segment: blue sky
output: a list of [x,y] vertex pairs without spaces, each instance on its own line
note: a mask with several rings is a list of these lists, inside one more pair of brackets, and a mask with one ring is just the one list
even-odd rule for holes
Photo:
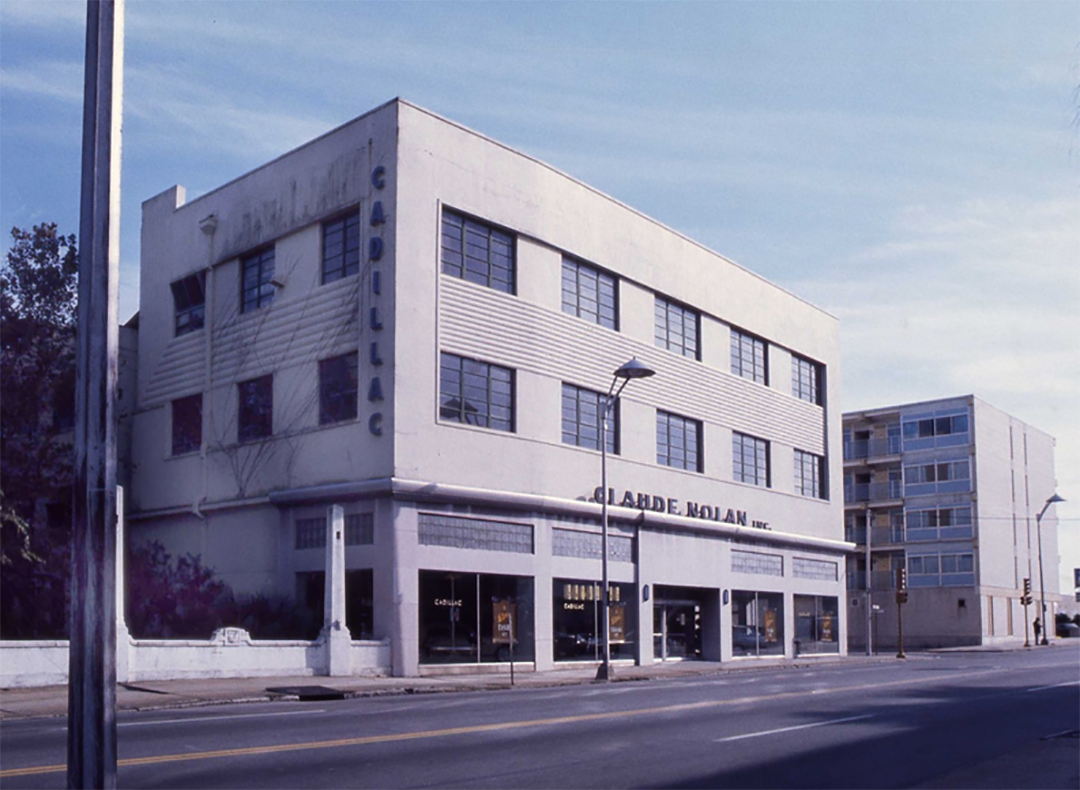
[[[1080,143],[1077,122],[1080,76],[1080,4],[1073,2],[521,2],[263,2],[127,0],[120,315],[124,320],[137,309],[140,202],[179,182],[196,196],[398,95],[553,164],[823,307],[841,319],[844,410],[971,393],[1055,436],[1062,523],[1063,577],[1080,564]],[[77,231],[85,4],[79,0],[4,0],[0,5],[0,224],[5,229],[56,220],[64,231]]]

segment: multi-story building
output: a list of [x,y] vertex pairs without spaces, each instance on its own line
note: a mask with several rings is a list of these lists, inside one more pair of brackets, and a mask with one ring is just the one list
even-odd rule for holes
[[561,662],[599,658],[602,462],[598,416],[616,368],[634,357],[657,374],[630,384],[611,412],[607,442],[611,639],[614,660],[712,659],[845,651],[842,513],[837,321],[805,301],[554,168],[402,100],[395,100],[191,202],[175,186],[143,204],[138,381],[128,513],[132,541],[162,540],[173,553],[196,553],[239,593],[288,595],[317,608],[322,594],[327,507],[345,508],[347,624],[353,639],[389,639],[394,673],[408,675],[453,663],[495,663],[514,656],[543,670]]
[[[1053,506],[1038,517],[1055,492],[1054,439],[971,395],[848,413],[843,416],[845,535],[857,545],[857,558],[849,559],[848,590],[849,637],[852,649],[865,649],[868,623],[876,646],[896,648],[901,626],[905,648],[968,645],[1023,638],[1040,611],[1040,531],[1046,598],[1050,622],[1058,595],[1057,517]],[[908,598],[898,623],[897,585],[899,569],[906,571]],[[1031,580],[1035,603],[1023,608],[1024,579]]]

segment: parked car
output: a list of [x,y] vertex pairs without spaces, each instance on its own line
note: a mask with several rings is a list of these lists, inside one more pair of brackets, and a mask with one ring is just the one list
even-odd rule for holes
[[755,650],[759,647],[765,647],[766,643],[764,636],[756,626],[750,625],[733,625],[733,648],[737,650],[747,650],[751,651]]
[[1056,636],[1060,638],[1080,638],[1080,626],[1072,622],[1061,622],[1057,624]]

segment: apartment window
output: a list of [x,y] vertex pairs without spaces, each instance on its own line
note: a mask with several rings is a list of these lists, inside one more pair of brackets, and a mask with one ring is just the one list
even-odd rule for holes
[[[562,438],[564,443],[596,450],[600,449],[599,436],[602,405],[606,397],[600,393],[564,383],[562,387]],[[609,416],[605,442],[607,453],[617,453],[618,413],[616,404]]]
[[662,411],[657,411],[657,462],[663,465],[698,472],[703,471],[702,454],[702,423],[698,421]]
[[813,404],[820,405],[822,401],[820,385],[821,385],[820,366],[819,364],[792,354],[792,393],[795,397]]
[[175,336],[180,336],[202,328],[205,322],[205,271],[200,271],[172,283],[171,288],[174,301],[174,316]]
[[241,258],[242,297],[241,312],[249,312],[269,305],[274,301],[275,286],[271,284],[275,269],[275,251],[273,246]]
[[238,440],[242,443],[272,436],[273,395],[273,375],[269,374],[258,378],[242,382],[237,385],[239,405],[238,414]]
[[823,486],[823,479],[824,457],[795,449],[794,454],[794,468],[795,492],[803,496],[813,497],[822,499],[826,498]]
[[770,486],[768,441],[736,432],[733,435],[733,473],[735,481],[766,487]]
[[322,283],[326,284],[358,273],[360,264],[360,226],[359,209],[346,215],[323,223]]
[[202,394],[199,393],[172,401],[172,455],[178,455],[197,451],[201,448],[202,430]]
[[512,370],[491,364],[447,353],[440,353],[440,415],[442,419],[509,432],[514,431],[514,376]]
[[613,277],[594,268],[564,257],[562,265],[562,308],[563,312],[611,329],[617,329],[616,281]]
[[330,424],[355,419],[358,413],[358,352],[345,354],[319,361],[320,420],[320,424]]
[[655,300],[655,342],[657,346],[692,359],[700,359],[699,330],[699,316],[697,312],[657,296]]
[[514,239],[512,235],[481,222],[463,216],[444,209],[442,220],[442,269],[443,273],[510,294],[514,293],[515,283]]
[[942,553],[911,556],[907,557],[908,571],[908,582],[910,587],[966,586],[974,583],[974,553]]
[[731,329],[731,370],[734,374],[761,384],[768,385],[767,374],[767,354],[765,341],[761,339],[734,329]]
[[907,484],[918,484],[937,483],[968,479],[970,475],[968,461],[953,461],[905,467],[904,476]]
[[917,439],[968,433],[969,429],[968,415],[966,413],[951,416],[927,418],[903,422],[903,434],[905,439]]
[[910,542],[972,538],[973,534],[972,511],[970,506],[957,506],[959,507],[936,508],[906,511],[906,540]]

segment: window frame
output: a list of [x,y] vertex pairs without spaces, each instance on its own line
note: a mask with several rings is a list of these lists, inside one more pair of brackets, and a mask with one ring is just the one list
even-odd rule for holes
[[359,356],[357,350],[319,360],[318,361],[319,426],[334,425],[354,421],[359,415]]
[[[206,291],[206,270],[202,269],[172,282],[170,288],[173,297],[174,315],[174,337],[179,337],[201,329],[205,326]],[[182,308],[181,301],[185,303]]]
[[[795,493],[802,496],[820,499],[827,499],[824,488],[825,476],[824,456],[795,448],[793,453],[794,467]],[[806,480],[807,469],[811,470],[810,481]]]
[[[731,372],[740,377],[769,387],[769,343],[761,337],[734,327],[730,327],[730,352]],[[747,342],[750,348],[750,356],[749,360],[744,352]],[[760,363],[757,352],[760,348],[760,353]],[[760,377],[758,372],[760,366]]]
[[[443,422],[451,422],[510,433],[516,433],[516,371],[511,368],[442,350],[439,357],[438,419]],[[472,384],[468,383],[470,377],[474,378]]]
[[791,356],[792,362],[792,395],[800,400],[819,406],[823,404],[823,378],[822,374],[823,366],[819,363],[792,352]]
[[[504,228],[444,206],[440,220],[440,271],[444,274],[509,295],[516,295],[517,235]],[[482,260],[477,256],[469,256],[469,230],[485,237],[486,260]],[[506,245],[507,251],[505,267],[497,261],[494,251],[495,242]],[[448,244],[448,239],[454,241],[447,232],[447,228],[457,228],[461,234],[454,244]],[[495,277],[498,272],[506,272],[506,279]],[[470,261],[481,264],[480,268],[468,266]],[[456,256],[460,259],[455,263],[451,256]]]
[[[771,489],[771,444],[768,440],[748,434],[732,431],[732,473],[734,481]],[[747,469],[747,443],[752,450],[753,464]],[[764,462],[759,464],[761,457]]]
[[202,430],[203,392],[193,394],[172,400],[171,405],[171,453],[173,457],[185,455],[201,451],[202,447]]
[[[704,425],[702,421],[657,408],[656,415],[656,456],[658,464],[672,468],[699,473],[704,473]],[[681,431],[682,449],[682,459],[672,452],[677,446],[673,441],[676,427]],[[693,437],[689,436],[689,428],[693,428]]]
[[[321,222],[321,264],[320,268],[321,282],[324,285],[359,274],[362,249],[360,207],[355,207]],[[341,233],[341,243],[334,242],[341,248],[334,253],[333,268],[328,268],[328,237],[334,233]]]
[[[563,255],[561,271],[561,304],[562,312],[614,331],[619,331],[619,279],[611,273],[567,255]],[[589,310],[588,293],[584,293],[583,284],[593,287],[595,295],[595,310]],[[609,309],[605,312],[605,300],[610,302]],[[567,288],[568,282],[572,283],[572,288]]]
[[[658,294],[654,294],[654,342],[657,347],[696,361],[701,361],[701,315],[700,311]],[[691,349],[687,335],[690,329],[693,333],[693,346]],[[677,325],[677,331],[673,333],[673,325]]]
[[[276,288],[271,282],[275,273],[276,246],[272,244],[249,253],[240,258],[240,298],[242,314],[253,312],[271,305],[274,301]],[[257,274],[253,285],[248,286],[249,270],[254,270]]]
[[[566,444],[596,451],[600,451],[600,422],[603,418],[603,404],[607,397],[602,393],[565,382],[562,382],[561,395],[562,441]],[[606,431],[606,453],[618,455],[620,446],[619,437],[618,401],[614,401],[607,419],[611,428]],[[595,406],[596,424],[592,426],[582,422],[583,406]],[[595,440],[590,443],[583,434],[583,428],[595,427]],[[572,403],[573,415],[568,423],[568,407]],[[589,403],[582,404],[582,396],[589,396]]]
[[267,374],[237,383],[238,406],[237,411],[237,440],[240,445],[261,440],[273,436],[273,374]]

